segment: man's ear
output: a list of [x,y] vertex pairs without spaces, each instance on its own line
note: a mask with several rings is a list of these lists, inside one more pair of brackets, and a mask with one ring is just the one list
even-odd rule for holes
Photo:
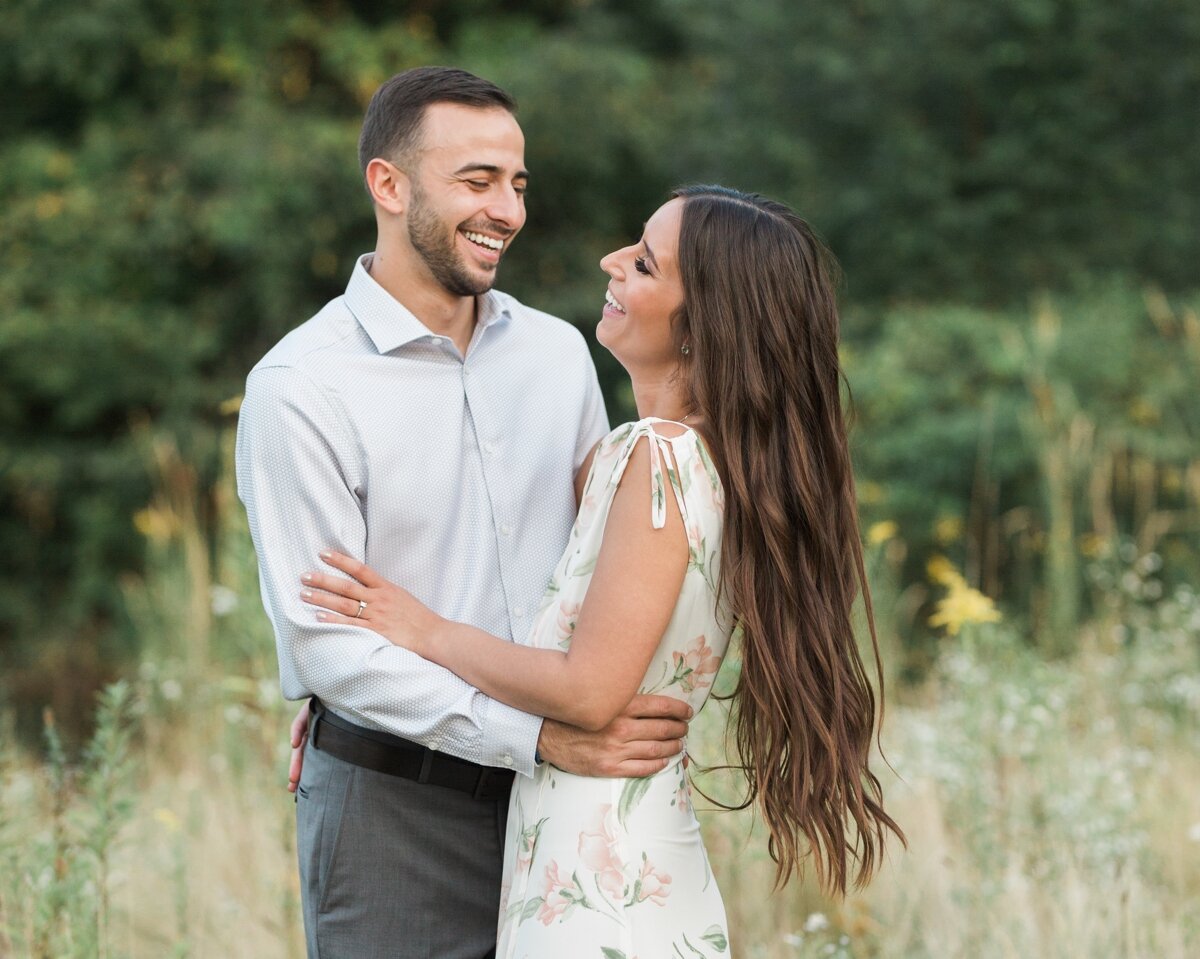
[[376,205],[386,212],[399,216],[404,214],[408,209],[411,193],[411,181],[408,174],[393,164],[380,158],[374,158],[368,164],[365,171],[365,178],[368,189]]

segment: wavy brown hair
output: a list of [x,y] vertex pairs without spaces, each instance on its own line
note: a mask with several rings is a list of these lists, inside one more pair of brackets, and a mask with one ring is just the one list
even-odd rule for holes
[[734,736],[749,790],[743,807],[757,801],[770,832],[769,851],[777,866],[777,882],[786,882],[811,852],[819,882],[829,891],[844,896],[849,880],[861,887],[878,867],[888,829],[904,841],[900,828],[883,809],[881,784],[868,765],[876,719],[876,698],[855,638],[851,610],[860,591],[864,599],[882,710],[883,679],[858,526],[855,491],[842,406],[838,316],[833,258],[804,220],[782,203],[718,186],[690,186],[672,193],[683,200],[678,257],[685,297],[673,323],[684,383],[725,487],[725,505],[719,596],[741,627],[741,675],[733,698]]

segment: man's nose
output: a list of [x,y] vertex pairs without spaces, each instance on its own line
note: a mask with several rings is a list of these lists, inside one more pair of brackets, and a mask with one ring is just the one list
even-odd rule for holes
[[518,230],[523,225],[525,218],[525,210],[522,196],[513,187],[505,187],[493,194],[492,200],[486,211],[489,218],[504,224],[514,230]]

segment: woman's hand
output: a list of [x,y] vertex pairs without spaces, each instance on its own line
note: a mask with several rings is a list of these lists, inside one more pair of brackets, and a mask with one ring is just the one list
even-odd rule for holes
[[320,558],[328,565],[352,577],[354,581],[318,572],[305,573],[301,578],[306,588],[301,591],[302,601],[319,608],[316,617],[322,622],[362,626],[372,629],[394,644],[423,655],[433,632],[447,622],[405,590],[389,582],[365,564],[342,554],[330,551],[321,553]]
[[310,700],[305,699],[291,724],[290,731],[290,742],[292,749],[288,777],[288,790],[291,794],[296,792],[302,771],[304,750],[308,737],[308,729],[310,710]]

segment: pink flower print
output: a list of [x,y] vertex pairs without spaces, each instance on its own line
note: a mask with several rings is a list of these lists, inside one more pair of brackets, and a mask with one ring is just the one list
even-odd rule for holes
[[565,649],[569,647],[571,638],[576,627],[581,605],[577,603],[564,603],[559,606],[556,628],[557,640],[557,645],[561,648]]
[[683,653],[674,652],[675,668],[675,676],[684,690],[689,693],[697,689],[709,688],[722,660],[708,646],[704,635],[697,636]]
[[689,544],[692,544],[694,548],[698,548],[704,538],[703,533],[698,522],[692,521],[687,525],[687,535]]
[[546,881],[543,897],[543,903],[538,912],[537,917],[547,927],[554,921],[563,917],[574,904],[582,898],[582,891],[577,888],[573,878],[569,881],[562,876],[555,861],[551,860],[545,871]]
[[616,901],[623,897],[625,888],[624,865],[619,855],[614,812],[611,804],[603,804],[598,806],[587,828],[580,832],[578,849],[580,857],[585,866],[596,873],[601,889]]
[[664,906],[667,898],[670,893],[671,878],[669,874],[658,871],[643,853],[643,864],[638,886],[637,902],[649,901],[658,906]]
[[678,810],[687,815],[690,810],[690,786],[685,778],[681,777],[680,783],[676,791],[675,803]]

